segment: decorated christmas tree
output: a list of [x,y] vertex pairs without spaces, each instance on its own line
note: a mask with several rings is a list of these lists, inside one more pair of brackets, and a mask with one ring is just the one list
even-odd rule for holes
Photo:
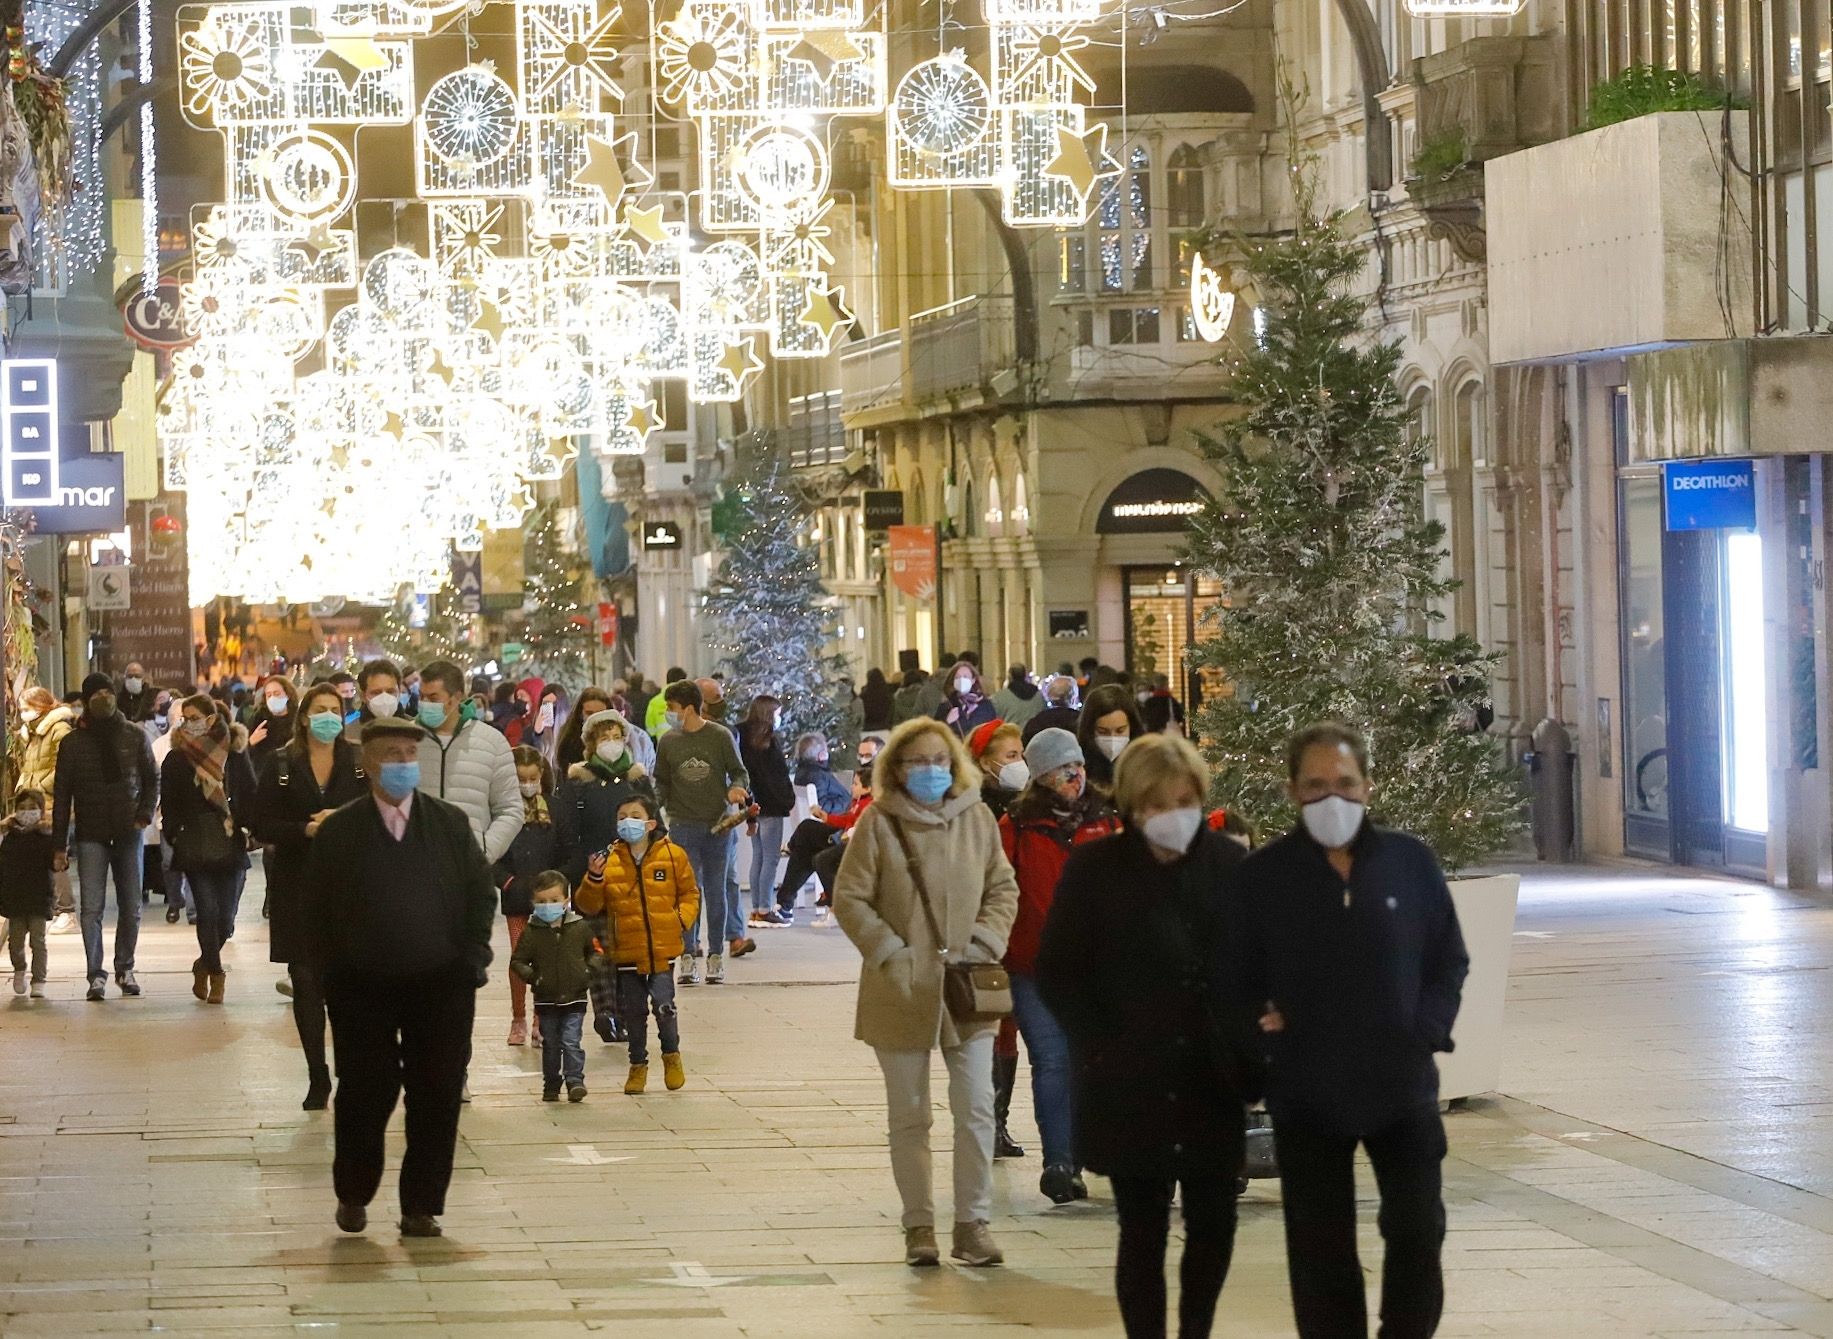
[[1226,492],[1189,521],[1188,561],[1222,578],[1226,600],[1208,612],[1192,663],[1225,674],[1233,692],[1210,698],[1196,718],[1200,741],[1215,771],[1215,799],[1267,833],[1277,833],[1295,817],[1286,797],[1285,740],[1297,727],[1326,718],[1365,730],[1373,757],[1375,818],[1427,840],[1449,868],[1468,865],[1507,846],[1520,825],[1519,793],[1497,740],[1479,729],[1494,661],[1468,636],[1441,636],[1435,607],[1455,586],[1441,575],[1444,527],[1423,517],[1422,481],[1429,446],[1412,432],[1395,379],[1400,350],[1367,334],[1368,301],[1357,286],[1369,253],[1343,236],[1337,218],[1317,217],[1310,168],[1296,171],[1298,224],[1290,235],[1240,242],[1265,331],[1232,367],[1232,395],[1244,412],[1202,445],[1226,480]]
[[562,524],[562,507],[552,500],[538,505],[525,528],[525,593],[519,637],[526,648],[526,670],[575,693],[589,682],[595,625],[581,588],[589,567],[574,534]]
[[403,665],[420,666],[436,659],[448,659],[462,666],[475,659],[472,632],[475,619],[461,607],[459,594],[448,583],[429,597],[425,623],[420,627],[412,626],[413,594],[397,601],[378,620],[374,636],[385,655]]
[[761,445],[728,489],[720,510],[724,557],[708,588],[702,594],[710,646],[727,678],[727,696],[734,709],[728,719],[736,723],[752,697],[767,692],[781,701],[780,729],[788,740],[815,729],[835,738],[842,722],[836,699],[845,659],[823,649],[838,636],[840,619],[833,599],[822,585],[818,549],[798,541],[807,512],[777,452]]

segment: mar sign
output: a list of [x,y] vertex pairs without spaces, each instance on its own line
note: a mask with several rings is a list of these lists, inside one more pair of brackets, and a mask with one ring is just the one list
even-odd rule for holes
[[1673,531],[1757,528],[1754,468],[1752,460],[1714,460],[1670,461],[1663,465],[1666,530]]
[[88,432],[79,425],[66,426],[59,423],[56,361],[11,358],[0,365],[0,499],[8,506],[30,512],[37,533],[112,533],[125,527],[124,462],[120,454],[94,454],[87,451]]

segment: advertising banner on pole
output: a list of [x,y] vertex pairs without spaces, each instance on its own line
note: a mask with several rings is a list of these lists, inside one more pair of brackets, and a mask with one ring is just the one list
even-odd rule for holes
[[889,561],[893,583],[907,598],[922,602],[932,601],[936,595],[938,568],[937,537],[935,527],[930,525],[898,525],[888,527]]

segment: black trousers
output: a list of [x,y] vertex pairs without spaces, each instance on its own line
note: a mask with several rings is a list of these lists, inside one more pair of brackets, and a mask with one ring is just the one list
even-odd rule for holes
[[822,906],[830,905],[837,874],[845,853],[845,845],[834,845],[817,854],[812,863],[822,889],[818,902]]
[[319,973],[309,963],[298,962],[286,964],[293,990],[292,1011],[303,1053],[308,1063],[309,1075],[315,1077],[327,1069],[326,1050],[326,1005]]
[[[1290,1280],[1298,1331],[1302,1339],[1364,1339],[1368,1332],[1363,1276],[1357,1249],[1354,1168],[1355,1138],[1275,1113],[1274,1126],[1283,1197]],[[1441,1257],[1447,1222],[1442,1197],[1442,1162],[1448,1146],[1437,1108],[1425,1108],[1363,1137],[1380,1192],[1379,1229],[1385,1244],[1379,1335],[1384,1339],[1430,1339],[1439,1324],[1444,1296]]]
[[336,1057],[334,1185],[339,1202],[367,1206],[379,1187],[385,1162],[385,1131],[398,1099],[405,1093],[406,1148],[398,1184],[403,1215],[441,1215],[453,1168],[461,1100],[474,1017],[476,989],[471,971],[461,964],[429,973],[402,977],[375,977],[332,970],[322,980]]
[[780,910],[787,911],[793,907],[796,895],[814,872],[816,857],[833,843],[838,830],[816,819],[807,819],[800,823],[791,834],[786,845],[788,857],[777,892],[777,900]]
[[[1119,1247],[1116,1268],[1116,1292],[1127,1339],[1166,1339],[1167,1290],[1164,1270],[1173,1190],[1180,1184],[1166,1178],[1117,1175],[1111,1179],[1119,1222]],[[1179,1339],[1208,1339],[1217,1305],[1231,1262],[1237,1223],[1234,1176],[1205,1176],[1181,1180],[1185,1243],[1180,1269]]]

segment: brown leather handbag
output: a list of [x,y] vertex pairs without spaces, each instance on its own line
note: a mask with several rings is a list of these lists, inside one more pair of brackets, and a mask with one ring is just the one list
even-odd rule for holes
[[922,871],[901,821],[893,817],[890,821],[940,957],[944,960],[944,1003],[951,1017],[959,1024],[998,1023],[1013,1013],[1010,977],[1001,963],[947,963],[947,942],[937,920]]

